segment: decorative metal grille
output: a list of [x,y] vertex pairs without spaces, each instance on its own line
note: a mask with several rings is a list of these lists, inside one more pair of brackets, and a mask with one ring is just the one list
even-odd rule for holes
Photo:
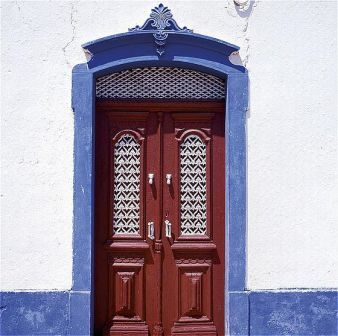
[[123,99],[169,99],[192,100],[215,100],[224,99],[225,95],[225,81],[212,75],[187,69],[164,67],[148,67],[146,68],[136,68],[114,73],[98,78],[96,82],[96,97],[100,98]]
[[129,134],[125,134],[115,143],[114,150],[114,204],[113,229],[115,234],[139,234],[140,210],[140,145],[135,138],[135,137]]
[[205,235],[207,227],[206,223],[207,219],[206,206],[206,146],[200,137],[196,135],[190,135],[184,139],[180,146],[180,169],[181,215],[181,235]]

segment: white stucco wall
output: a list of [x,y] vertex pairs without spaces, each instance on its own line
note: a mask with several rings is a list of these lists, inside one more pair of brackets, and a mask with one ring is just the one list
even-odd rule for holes
[[[248,122],[248,288],[255,289],[338,287],[337,248],[337,69],[336,2],[256,1],[245,10],[236,10],[232,0],[224,1],[166,1],[179,24],[188,26],[196,32],[216,37],[241,46],[240,56],[250,73],[250,108]],[[71,87],[71,70],[74,65],[86,61],[80,44],[104,36],[126,31],[137,24],[142,24],[157,1],[67,2],[32,2],[1,2],[2,12],[1,36],[2,42],[1,75],[2,79],[2,159],[1,284],[2,290],[67,289],[71,288],[72,243],[73,115],[70,105]]]

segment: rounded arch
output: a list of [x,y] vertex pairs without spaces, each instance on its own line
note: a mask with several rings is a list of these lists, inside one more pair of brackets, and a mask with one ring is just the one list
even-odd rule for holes
[[[230,54],[238,51],[239,47],[233,45],[204,35],[175,33],[170,34],[166,47],[165,53],[161,56],[157,55],[152,38],[153,33],[126,33],[112,36],[86,43],[82,46],[86,54],[90,55],[88,62],[84,65],[95,77],[102,76],[109,73],[133,68],[153,66],[174,67],[189,69],[211,74],[224,79],[229,74],[241,74],[246,73],[246,69],[241,66],[232,64],[229,59]],[[73,69],[76,71],[82,66],[80,64]]]

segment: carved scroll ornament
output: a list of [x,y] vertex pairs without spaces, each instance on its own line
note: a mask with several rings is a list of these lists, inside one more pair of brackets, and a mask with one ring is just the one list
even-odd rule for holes
[[170,9],[162,4],[159,4],[159,6],[152,9],[150,16],[143,25],[142,27],[139,26],[129,29],[129,31],[134,32],[140,32],[145,31],[152,32],[154,37],[154,41],[157,46],[156,50],[160,57],[165,51],[164,48],[168,37],[170,33],[175,33],[179,32],[188,33],[192,33],[192,31],[186,27],[180,28],[177,23],[174,19]]

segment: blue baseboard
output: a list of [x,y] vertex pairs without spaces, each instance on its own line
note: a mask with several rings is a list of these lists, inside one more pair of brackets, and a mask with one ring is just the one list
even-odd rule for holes
[[[337,291],[311,290],[295,290],[291,291],[261,291],[251,292],[247,291],[229,292],[229,326],[231,335],[251,336],[270,335],[301,335],[305,336],[314,335],[338,335],[337,324],[337,313],[338,295]],[[91,335],[91,321],[90,292],[53,291],[51,292],[2,292],[0,308],[1,318],[0,335],[69,335],[75,336]]]
[[275,293],[269,292],[255,292],[250,294],[250,335],[338,335],[337,328],[337,292],[318,291],[290,292],[279,292]]
[[334,336],[338,335],[337,324],[338,326],[337,312],[338,296],[337,291],[333,290],[328,291],[324,290],[290,290],[286,291],[256,291],[229,292],[229,326],[231,335],[251,335],[249,336],[274,335],[300,335],[305,336],[314,335],[318,336],[323,335],[330,335]]
[[0,312],[1,316],[0,329],[0,335],[71,335],[75,336],[90,335],[90,326],[91,322],[90,311],[90,294],[87,292],[61,291],[39,292],[21,292],[1,292]]

